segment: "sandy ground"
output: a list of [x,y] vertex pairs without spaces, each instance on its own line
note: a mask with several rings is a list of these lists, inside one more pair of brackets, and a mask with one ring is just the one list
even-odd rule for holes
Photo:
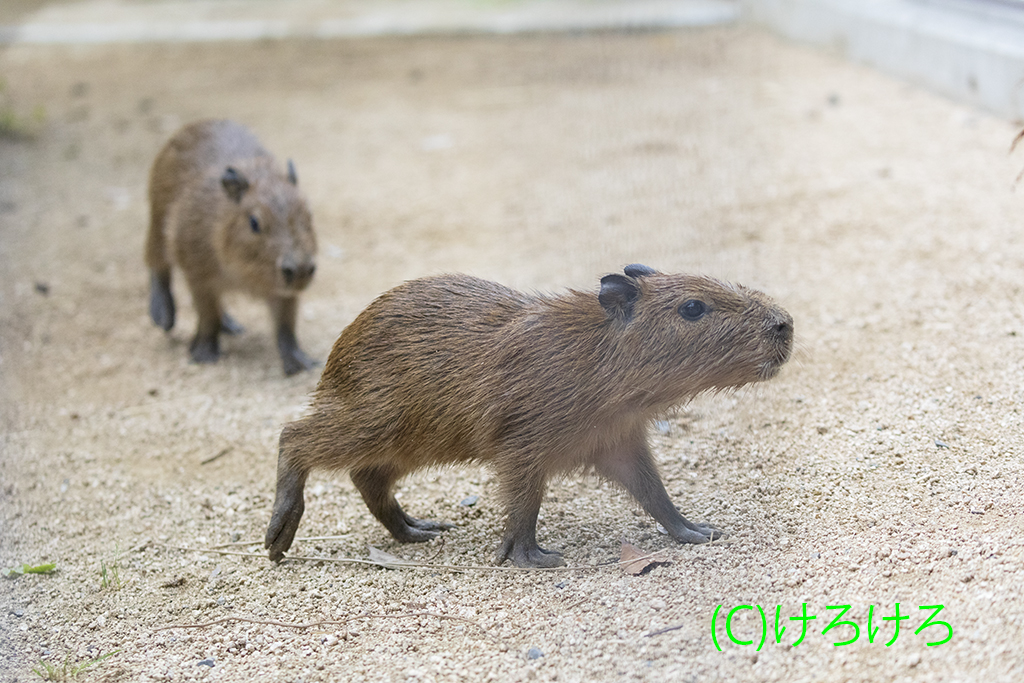
[[[1007,155],[1016,126],[749,28],[657,33],[67,48],[14,47],[0,54],[6,101],[22,118],[41,105],[47,118],[30,139],[0,138],[0,411],[0,567],[56,563],[56,573],[0,580],[0,680],[35,681],[44,663],[67,670],[115,651],[78,675],[94,681],[619,681],[1016,681],[1024,677],[1021,401],[1024,397],[1024,199],[1012,187],[1024,154]],[[147,167],[176,126],[203,116],[229,116],[252,126],[275,153],[293,158],[312,206],[322,248],[317,280],[304,298],[299,335],[308,351],[324,359],[338,333],[374,296],[407,278],[458,270],[541,291],[595,287],[600,276],[631,262],[722,277],[766,290],[793,313],[800,347],[795,360],[770,385],[696,400],[651,433],[667,487],[684,515],[729,530],[729,542],[682,548],[657,531],[626,494],[583,474],[551,485],[538,529],[542,544],[564,550],[571,569],[554,572],[446,568],[491,566],[502,523],[492,476],[478,467],[421,473],[402,483],[401,498],[412,514],[451,519],[459,528],[424,546],[397,545],[368,513],[346,477],[319,472],[310,480],[297,554],[324,559],[271,565],[260,545],[272,502],[277,439],[282,423],[301,415],[318,373],[283,378],[262,305],[239,297],[230,304],[248,333],[225,341],[222,362],[200,368],[185,359],[194,316],[179,280],[180,324],[167,336],[148,322],[142,257]],[[665,563],[634,577],[615,565],[623,537]],[[367,557],[369,545],[434,567],[394,570],[334,561]],[[813,619],[800,640],[802,605]],[[208,550],[235,540],[231,555]]]

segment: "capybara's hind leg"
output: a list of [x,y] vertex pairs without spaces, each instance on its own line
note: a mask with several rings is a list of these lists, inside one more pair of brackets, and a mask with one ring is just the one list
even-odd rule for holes
[[308,472],[294,466],[286,456],[283,445],[279,453],[277,485],[272,515],[265,537],[265,548],[269,550],[269,558],[273,561],[280,561],[293,542],[299,523],[304,512],[304,502],[303,491]]
[[367,467],[351,471],[350,476],[372,514],[386,527],[395,539],[404,542],[423,542],[434,538],[442,531],[454,528],[453,524],[441,521],[417,519],[408,515],[401,507],[392,492],[392,487],[401,474],[393,469],[386,467]]

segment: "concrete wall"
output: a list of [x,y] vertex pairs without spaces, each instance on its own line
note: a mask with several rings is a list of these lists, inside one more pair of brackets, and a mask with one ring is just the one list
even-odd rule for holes
[[973,104],[1011,119],[1024,120],[1024,1],[1008,0],[745,0],[743,10],[747,19],[767,26],[784,36],[800,41],[829,47],[854,60],[869,64],[962,101]]

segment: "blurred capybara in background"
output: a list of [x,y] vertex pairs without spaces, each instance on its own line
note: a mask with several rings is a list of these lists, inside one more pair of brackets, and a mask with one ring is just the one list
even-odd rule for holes
[[316,364],[298,347],[295,330],[299,293],[309,285],[315,270],[316,241],[307,202],[297,187],[296,173],[290,160],[283,170],[247,128],[229,120],[203,120],[186,125],[169,140],[152,164],[149,187],[151,219],[146,245],[146,262],[151,272],[149,312],[155,324],[169,331],[175,323],[175,305],[170,286],[172,263],[178,266],[186,278],[198,316],[198,328],[190,346],[191,359],[202,364],[216,362],[219,356],[219,333],[240,333],[241,327],[222,309],[222,292],[239,289],[267,301],[276,329],[277,345],[286,375],[291,375]]

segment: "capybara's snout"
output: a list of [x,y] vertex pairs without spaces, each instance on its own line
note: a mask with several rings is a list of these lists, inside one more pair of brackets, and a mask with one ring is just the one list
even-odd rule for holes
[[794,336],[794,323],[792,317],[785,311],[781,309],[777,309],[772,317],[770,321],[771,333],[780,350],[780,355],[783,361],[788,359],[792,348]]
[[280,279],[285,288],[298,291],[306,288],[312,280],[316,267],[315,260],[311,258],[297,258],[293,256],[287,256],[282,258],[279,264]]

